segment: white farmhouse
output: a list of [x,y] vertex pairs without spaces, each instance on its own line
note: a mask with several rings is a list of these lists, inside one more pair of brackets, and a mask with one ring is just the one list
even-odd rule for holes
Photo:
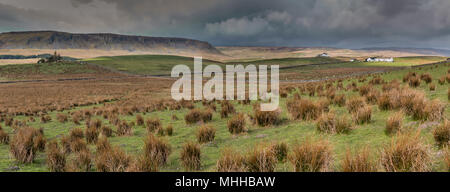
[[322,53],[317,56],[319,57],[331,57],[326,53]]

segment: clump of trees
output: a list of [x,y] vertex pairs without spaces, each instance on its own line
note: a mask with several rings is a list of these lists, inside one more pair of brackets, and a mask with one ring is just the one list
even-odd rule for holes
[[50,63],[59,62],[63,61],[63,57],[61,57],[61,55],[55,51],[53,55],[52,55],[46,59],[42,58],[37,62],[39,63]]

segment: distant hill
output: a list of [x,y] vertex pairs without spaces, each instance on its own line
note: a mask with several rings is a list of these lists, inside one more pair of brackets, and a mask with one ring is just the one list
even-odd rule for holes
[[215,54],[220,54],[220,51],[207,42],[182,38],[157,37],[137,36],[123,35],[106,33],[84,34],[80,34],[52,31],[25,31],[23,32],[12,32],[0,33],[0,49],[89,49],[112,50],[143,51],[151,51],[159,53],[170,53],[185,52]]
[[392,51],[405,52],[418,54],[429,55],[449,56],[450,56],[450,50],[444,49],[424,48],[410,48],[392,47],[374,47],[370,48],[363,48],[359,50],[374,51]]

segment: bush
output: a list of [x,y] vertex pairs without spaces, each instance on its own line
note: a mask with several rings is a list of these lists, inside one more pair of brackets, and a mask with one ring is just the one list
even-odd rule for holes
[[439,146],[449,145],[450,139],[450,120],[449,122],[446,118],[443,123],[438,126],[437,127],[433,132],[433,135],[436,142]]
[[149,133],[154,131],[162,127],[161,122],[159,118],[155,117],[156,118],[150,118],[146,120],[146,126],[147,130]]
[[273,172],[275,169],[277,163],[277,159],[273,150],[273,148],[269,147],[265,147],[261,145],[257,145],[259,146],[254,147],[248,154],[246,161],[246,164],[250,172]]
[[314,120],[318,118],[322,112],[322,107],[317,103],[312,102],[311,100],[303,99],[298,100],[294,99],[287,102],[287,108],[293,119],[300,120],[298,119],[305,120]]
[[327,171],[331,162],[332,155],[332,151],[328,141],[324,140],[312,140],[308,137],[302,144],[294,146],[291,154],[289,158],[294,168],[294,171],[299,172],[312,172]]
[[214,141],[214,140],[216,129],[214,128],[210,125],[203,124],[198,129],[196,133],[197,141],[200,143],[205,143]]
[[29,127],[25,127],[17,130],[16,134],[14,135],[10,144],[10,151],[12,156],[20,163],[32,163],[37,153],[42,147],[43,144],[45,149],[45,139],[42,132],[33,128]]
[[144,142],[144,156],[148,159],[155,162],[159,165],[165,165],[169,156],[171,152],[171,148],[167,141],[154,136],[155,135],[149,134]]
[[245,115],[241,113],[238,114],[234,116],[228,121],[227,125],[228,129],[231,134],[239,134],[245,132],[247,132]]
[[366,147],[352,154],[349,148],[348,150],[347,148],[342,165],[342,171],[345,172],[376,172],[377,170],[377,166],[376,162],[371,159],[371,151]]
[[188,142],[183,145],[182,150],[180,156],[182,164],[185,168],[185,170],[189,171],[190,170],[199,170],[201,166],[201,152],[199,144],[192,142]]
[[271,148],[275,155],[278,160],[278,161],[282,162],[283,161],[287,158],[288,151],[288,147],[286,143],[284,142],[278,142],[280,143],[276,143],[272,144]]
[[355,123],[360,124],[370,123],[372,115],[372,110],[370,106],[367,106],[360,108],[355,112],[352,114]]
[[386,128],[385,130],[386,134],[393,134],[400,132],[402,129],[402,125],[404,117],[404,113],[403,111],[399,111],[393,114],[394,115],[389,116],[386,122]]
[[429,171],[430,169],[431,158],[430,153],[430,148],[421,141],[419,132],[413,134],[412,133],[398,134],[396,138],[391,140],[390,144],[386,145],[383,150],[381,156],[381,163],[385,170],[389,172],[410,172],[408,171],[416,172]]
[[233,151],[233,150],[229,148],[225,148],[221,154],[220,158],[217,162],[216,167],[218,172],[243,172],[247,170],[245,163],[245,158],[239,152]]
[[66,161],[66,157],[63,150],[59,147],[58,142],[55,140],[54,140],[49,143],[48,143],[46,152],[47,154],[47,165],[51,172],[63,172],[65,171]]

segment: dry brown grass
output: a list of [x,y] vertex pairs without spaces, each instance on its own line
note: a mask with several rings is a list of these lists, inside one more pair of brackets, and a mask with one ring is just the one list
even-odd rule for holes
[[401,131],[403,126],[404,114],[404,112],[402,111],[397,111],[399,112],[395,112],[393,115],[389,116],[386,122],[385,132],[388,134],[395,134]]
[[155,162],[159,165],[165,165],[169,156],[171,152],[171,148],[167,141],[161,138],[156,137],[152,134],[148,134],[145,141],[144,142],[144,157],[149,160]]
[[147,132],[151,133],[152,132],[153,132],[158,129],[162,128],[162,125],[160,119],[157,117],[154,117],[150,118],[145,121]]
[[202,124],[197,130],[196,134],[197,140],[200,143],[205,143],[214,141],[216,130],[215,128],[208,124]]
[[58,142],[55,140],[52,141],[47,144],[46,154],[47,152],[47,158],[46,162],[48,167],[50,171],[57,172],[63,172],[65,171],[66,161],[66,155],[65,155],[63,150],[59,147]]
[[434,129],[433,134],[435,141],[437,144],[437,145],[441,146],[450,145],[450,121],[446,119],[443,122]]
[[246,161],[245,157],[238,152],[234,151],[233,150],[229,148],[225,148],[222,152],[220,157],[218,161],[217,162],[216,167],[218,172],[244,172],[247,170],[246,165]]
[[85,135],[87,143],[91,144],[92,143],[96,143],[99,135],[99,130],[94,127],[87,127],[85,130]]
[[239,134],[248,131],[246,127],[246,119],[244,114],[240,113],[235,115],[228,121],[227,125],[228,129],[228,131],[232,134]]
[[355,97],[351,98],[347,101],[346,106],[349,112],[352,113],[356,112],[359,109],[365,106],[366,106],[365,99],[362,97]]
[[97,153],[95,160],[95,162],[96,170],[100,172],[125,172],[130,166],[132,164],[132,160],[130,156],[124,151],[118,147],[113,147],[109,150],[101,153]]
[[342,171],[345,172],[376,172],[377,170],[377,162],[372,159],[371,150],[367,147],[365,147],[360,150],[359,150],[352,154],[350,148],[347,148],[342,164]]
[[186,124],[192,124],[200,122],[204,122],[204,123],[208,122],[212,120],[212,112],[209,110],[191,109],[185,116],[185,120]]
[[316,128],[319,132],[336,134],[334,133],[348,133],[352,130],[352,126],[350,122],[346,116],[336,117],[336,115],[332,112],[328,112],[330,113],[323,113],[319,118],[316,123]]
[[287,158],[288,152],[288,145],[284,142],[279,142],[277,143],[273,143],[271,146],[272,150],[276,157],[278,161],[282,162]]
[[273,150],[273,148],[264,146],[265,145],[261,144],[254,147],[249,151],[246,160],[246,164],[249,172],[272,172],[274,171],[276,167],[277,159],[275,154]]
[[297,145],[292,148],[292,152],[289,157],[290,161],[294,168],[294,171],[299,172],[311,172],[328,171],[332,158],[332,152],[331,147],[328,141],[324,140],[313,140],[308,138],[301,144]]
[[224,101],[222,101],[221,106],[221,118],[227,118],[229,114],[234,114],[236,111],[232,103],[226,100]]
[[286,103],[287,107],[287,108],[293,119],[300,120],[314,120],[318,118],[322,112],[322,106],[319,105],[319,103],[311,101],[312,100],[302,99],[298,100],[294,99],[295,100],[291,100]]
[[280,123],[281,123],[281,118],[280,116],[281,112],[280,110],[270,111],[261,111],[259,107],[258,105],[258,107],[254,107],[254,116],[253,116],[255,120],[257,125],[264,127],[269,126],[276,125]]
[[61,122],[59,123],[64,123],[68,121],[68,115],[63,113],[58,113],[57,116],[57,121]]
[[430,170],[431,158],[430,150],[429,146],[423,143],[420,137],[420,132],[415,133],[403,133],[399,134],[391,140],[390,144],[386,145],[383,150],[381,154],[381,163],[384,169],[389,172],[421,172]]
[[448,145],[444,150],[443,148],[444,152],[444,162],[446,167],[449,172],[450,172],[450,148]]
[[196,143],[192,142],[188,142],[183,145],[180,156],[182,165],[184,166],[185,170],[189,171],[192,170],[199,170],[201,166],[201,154],[200,145]]
[[136,123],[139,127],[140,126],[144,125],[144,117],[143,119],[142,115],[138,114],[137,116],[136,114]]
[[370,123],[372,116],[372,108],[369,106],[365,106],[360,108],[359,107],[356,112],[352,113],[353,119],[356,124],[361,124]]
[[33,162],[34,158],[35,158],[38,151],[42,149],[42,144],[45,149],[45,138],[42,132],[36,129],[29,127],[25,127],[17,130],[16,134],[14,135],[10,144],[10,151],[12,156],[20,163],[29,163]]
[[132,126],[131,126],[124,120],[120,122],[117,128],[117,135],[120,136],[131,136],[133,133]]
[[0,125],[0,144],[9,144],[10,139],[8,138],[10,138],[8,133],[4,131],[1,127]]

